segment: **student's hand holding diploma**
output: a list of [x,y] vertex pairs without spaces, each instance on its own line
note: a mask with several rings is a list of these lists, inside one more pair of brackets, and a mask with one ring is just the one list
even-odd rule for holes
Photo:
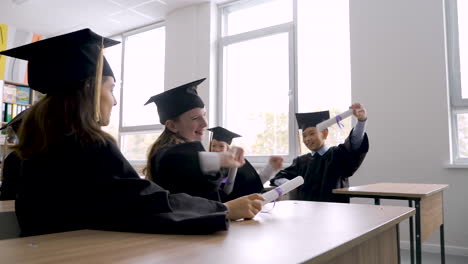
[[355,104],[351,105],[350,109],[353,109],[353,115],[360,121],[364,121],[367,119],[367,115],[366,110],[360,103],[353,103]]
[[232,147],[226,152],[219,152],[220,158],[220,163],[221,167],[226,168],[237,168],[241,167],[245,164],[244,155],[244,151],[242,148],[238,147]]
[[261,211],[262,207],[262,203],[265,199],[259,194],[250,194],[224,203],[224,205],[228,207],[228,211],[227,218],[231,220],[235,220],[244,218],[245,219],[250,219],[254,217],[257,213]]

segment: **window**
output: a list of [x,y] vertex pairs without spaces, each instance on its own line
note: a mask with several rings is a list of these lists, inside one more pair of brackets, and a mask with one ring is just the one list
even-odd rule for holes
[[106,56],[114,72],[116,79],[116,87],[113,92],[117,100],[117,106],[113,109],[110,125],[105,129],[117,138],[122,152],[127,159],[133,162],[145,162],[147,150],[160,134],[163,127],[159,122],[157,110],[154,104],[144,106],[145,102],[152,96],[164,91],[165,40],[165,27],[161,25],[155,25],[130,32],[124,33],[117,37],[122,43],[113,47],[106,49]]
[[[117,139],[119,135],[119,123],[120,101],[121,74],[121,66],[122,62],[121,58],[122,50],[122,43],[105,49],[105,56],[111,67],[113,71],[115,79],[115,86],[113,92],[115,98],[118,104],[112,108],[111,117],[109,125],[103,128],[103,130],[111,134],[115,138]],[[114,38],[114,40],[121,41],[119,37]]]
[[[220,89],[219,102],[221,114],[217,123],[243,136],[233,143],[244,148],[249,159],[255,162],[265,162],[269,155],[283,155],[288,162],[300,154],[309,151],[301,142],[295,116],[295,112],[309,112],[330,110],[332,116],[347,110],[351,103],[350,50],[349,25],[349,4],[347,0],[320,1],[312,0],[259,0],[255,1],[240,1],[220,6],[221,22],[219,68],[219,85]],[[331,127],[327,145],[341,144],[350,132],[351,120],[344,120],[345,129]]]
[[244,147],[245,151],[251,155],[267,155],[271,154],[288,155],[288,115],[289,69],[289,54],[288,50],[289,40],[288,33],[280,33],[230,45],[225,48],[225,67],[230,70],[225,79],[226,98],[225,102],[226,118],[226,126],[243,136],[238,141],[240,146]]
[[450,99],[451,109],[451,127],[452,135],[451,139],[452,147],[451,163],[458,164],[468,164],[468,14],[468,1],[446,0],[447,47],[449,78]]
[[122,127],[143,126],[158,123],[160,122],[157,114],[143,105],[151,96],[164,91],[164,70],[165,48],[165,27],[159,27],[146,31],[126,36],[125,42],[124,65],[123,102]]
[[[293,151],[294,144],[290,144],[290,114],[292,105],[289,96],[292,92],[294,77],[291,73],[294,66],[292,8],[292,2],[288,0],[278,0],[274,1],[246,1],[241,4],[229,5],[223,9],[224,30],[221,42],[221,49],[223,54],[221,63],[223,75],[219,77],[222,81],[222,116],[221,125],[243,136],[234,142],[243,148],[253,161],[261,161],[265,157],[273,154],[286,156]],[[261,17],[266,19],[257,19]]]
[[244,1],[244,3],[240,5],[238,4],[230,5],[224,8],[223,12],[225,13],[224,18],[226,22],[224,26],[225,30],[224,35],[234,35],[246,32],[291,22],[293,19],[293,13],[291,0],[282,0],[270,1],[259,0],[255,1]]
[[[334,116],[347,110],[351,103],[351,77],[349,19],[349,1],[336,0],[332,1],[317,1],[299,0],[297,10],[297,24],[298,92],[298,112],[312,112],[330,110],[330,116]],[[342,143],[350,133],[351,127],[351,118],[342,121],[345,128],[341,129],[337,126],[329,127],[329,136],[326,144],[335,145]],[[302,144],[302,136],[298,136],[301,143],[300,153],[304,154],[309,151],[306,146]]]

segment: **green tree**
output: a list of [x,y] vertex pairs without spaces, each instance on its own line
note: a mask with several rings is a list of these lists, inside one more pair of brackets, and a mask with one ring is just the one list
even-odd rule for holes
[[284,113],[279,114],[270,112],[263,112],[259,113],[252,117],[253,119],[257,120],[264,125],[264,131],[256,135],[256,140],[252,147],[252,154],[256,155],[287,154],[288,152],[288,119],[286,114]]

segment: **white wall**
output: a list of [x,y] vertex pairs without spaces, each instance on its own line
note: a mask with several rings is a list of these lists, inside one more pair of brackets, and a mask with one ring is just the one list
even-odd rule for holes
[[[432,183],[449,184],[449,189],[444,192],[445,205],[445,239],[448,253],[468,254],[468,190],[468,169],[445,169],[450,157],[448,95],[446,80],[446,67],[444,41],[444,21],[443,0],[352,0],[350,4],[352,83],[352,100],[364,103],[369,113],[368,131],[370,139],[370,151],[361,169],[352,179],[351,184],[355,185],[382,182]],[[430,238],[429,244],[438,244],[438,231]],[[406,228],[401,233],[407,233]]]
[[[369,111],[368,131],[371,146],[370,151],[362,167],[351,180],[351,185],[356,185],[383,182],[438,183],[451,185],[444,193],[445,205],[445,236],[447,253],[468,254],[468,207],[465,202],[468,198],[468,169],[448,169],[444,167],[449,162],[449,131],[448,94],[446,83],[443,0],[351,0],[350,4],[351,50],[353,101],[362,102]],[[178,10],[170,15],[167,20],[166,89],[198,78],[207,77],[212,80],[201,85],[199,91],[204,101],[213,103],[213,94],[209,90],[209,86],[215,87],[213,57],[214,36],[212,25],[210,33],[210,22],[216,23],[212,4],[204,4]],[[438,232],[436,232],[422,249],[438,251]],[[407,239],[407,229],[404,225],[401,230],[402,239]],[[394,204],[407,205],[407,203],[383,201],[383,204]],[[362,202],[361,198],[352,201]]]
[[[198,88],[198,92],[200,96],[206,104],[207,116],[209,120],[214,120],[214,111],[209,107],[210,102],[214,102],[214,95],[210,91],[209,87],[214,87],[216,78],[215,74],[216,66],[214,65],[215,51],[215,33],[216,17],[214,4],[205,3],[176,10],[169,15],[166,20],[166,54],[165,77],[165,90],[170,89],[180,85],[186,83],[203,78],[208,78]],[[207,136],[203,142],[207,145]]]

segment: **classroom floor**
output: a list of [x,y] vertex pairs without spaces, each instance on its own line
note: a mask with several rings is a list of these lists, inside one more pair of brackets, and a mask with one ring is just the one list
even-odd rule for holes
[[[441,262],[440,254],[423,252],[422,255],[422,263],[427,264],[440,264]],[[468,262],[468,256],[461,256],[447,255],[446,253],[446,259],[445,263],[450,264],[467,264]],[[403,250],[402,248],[401,253],[401,264],[410,264],[410,251],[408,250]]]

